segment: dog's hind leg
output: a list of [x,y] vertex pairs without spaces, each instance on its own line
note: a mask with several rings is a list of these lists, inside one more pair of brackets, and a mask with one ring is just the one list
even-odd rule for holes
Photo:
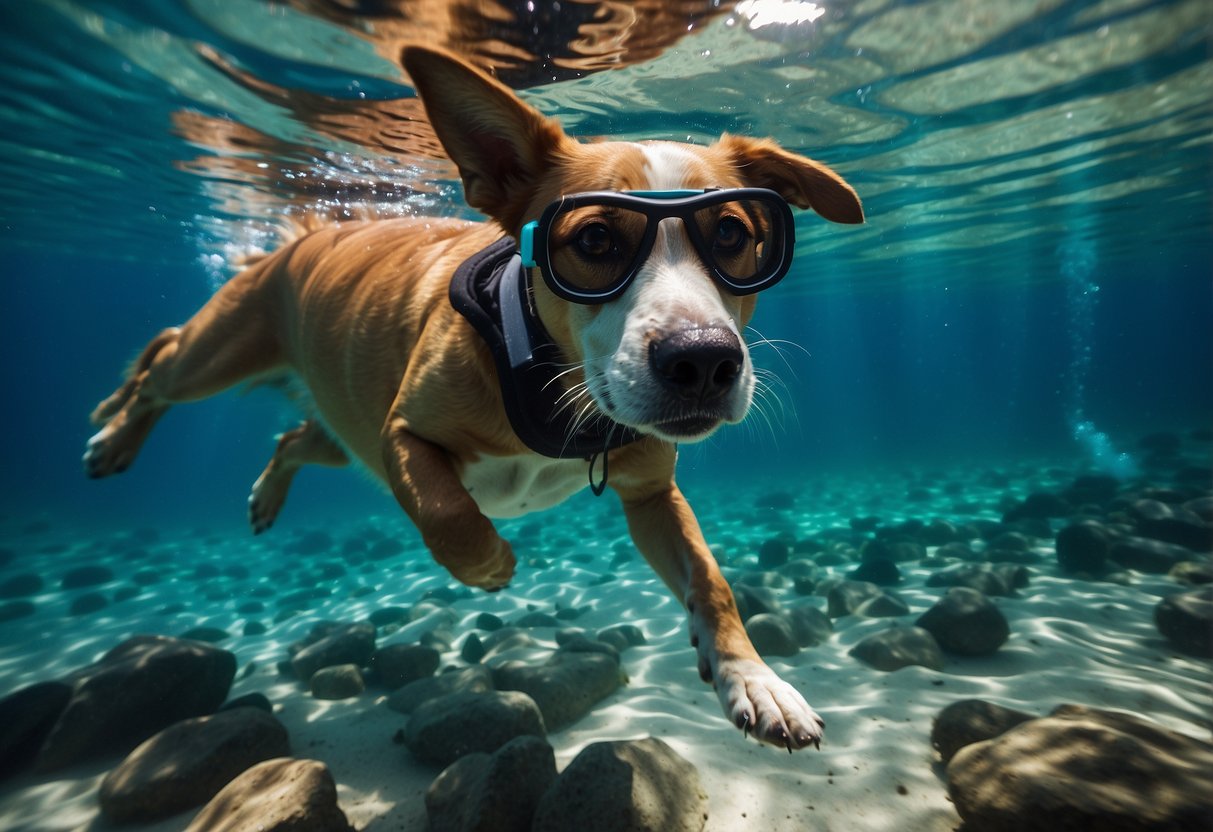
[[202,399],[249,379],[282,367],[282,351],[270,309],[274,301],[263,285],[263,270],[255,267],[236,276],[215,294],[183,327],[164,330],[152,340],[128,370],[125,384],[95,408],[91,419],[102,428],[89,440],[83,459],[86,473],[94,478],[124,471],[132,462],[155,423],[171,404]]
[[316,464],[334,467],[346,466],[349,460],[343,449],[337,445],[320,424],[314,420],[307,420],[296,428],[279,435],[276,449],[270,461],[253,486],[249,499],[249,521],[254,534],[259,534],[271,527],[280,512],[295,473],[303,464]]

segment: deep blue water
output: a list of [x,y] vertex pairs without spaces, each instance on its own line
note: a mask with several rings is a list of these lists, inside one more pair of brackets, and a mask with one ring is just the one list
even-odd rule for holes
[[[996,466],[1046,458],[1079,465],[1087,452],[1075,436],[1075,422],[1088,419],[1117,452],[1130,452],[1144,433],[1207,427],[1213,414],[1213,275],[1210,238],[1210,15],[1203,3],[1131,3],[1114,12],[1071,1],[1035,18],[1014,2],[984,19],[959,4],[891,4],[873,12],[839,3],[813,24],[756,27],[754,18],[706,5],[689,32],[655,33],[615,72],[541,53],[502,74],[577,134],[707,141],[722,129],[774,137],[837,167],[865,198],[867,227],[843,230],[803,215],[795,271],[759,302],[755,333],[794,345],[755,348],[756,362],[778,374],[777,405],[683,454],[680,477],[705,489],[735,477],[794,481],[816,473]],[[247,489],[270,455],[273,434],[295,418],[268,390],[175,408],[158,427],[132,470],[110,481],[88,482],[79,470],[90,408],[116,385],[122,366],[160,327],[187,319],[226,274],[226,255],[268,239],[265,222],[277,211],[327,210],[368,196],[401,209],[466,214],[450,174],[376,131],[376,114],[412,92],[390,60],[394,46],[303,12],[307,4],[128,2],[62,2],[6,4],[0,16],[0,244],[6,264],[0,318],[6,444],[0,498],[10,520],[45,516],[120,526],[173,523],[239,530]],[[283,521],[393,510],[392,500],[351,471],[308,471],[299,477]],[[356,116],[344,133],[324,116],[343,110]],[[570,53],[557,25],[543,42]]]

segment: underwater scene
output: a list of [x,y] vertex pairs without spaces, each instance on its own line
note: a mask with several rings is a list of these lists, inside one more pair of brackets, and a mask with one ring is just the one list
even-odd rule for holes
[[[0,468],[0,829],[21,832],[84,830],[756,830],[1210,830],[1213,809],[1213,7],[1205,0],[13,0],[0,4],[0,345],[6,448]],[[538,265],[494,271],[487,336],[446,292],[457,265],[534,219]],[[531,428],[589,433],[609,451],[537,453],[509,398],[520,389],[523,410],[561,390]],[[521,316],[548,382],[521,386],[511,309]],[[628,420],[628,399],[680,402],[677,421]],[[596,223],[566,231],[563,196],[589,190]],[[651,236],[625,256],[617,216],[631,210]],[[730,266],[728,237],[743,224],[757,259]],[[795,236],[782,280],[766,251]],[[579,336],[615,356],[601,373]],[[737,186],[753,215],[721,207]]]

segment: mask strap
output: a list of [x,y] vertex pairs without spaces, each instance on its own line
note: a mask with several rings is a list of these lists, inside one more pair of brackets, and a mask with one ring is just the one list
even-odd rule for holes
[[[601,496],[603,493],[607,484],[608,474],[608,469],[609,451],[605,450],[594,454],[590,459],[588,472],[589,482],[591,490],[595,496]],[[600,454],[602,457],[602,479],[597,483],[594,482],[594,466]]]

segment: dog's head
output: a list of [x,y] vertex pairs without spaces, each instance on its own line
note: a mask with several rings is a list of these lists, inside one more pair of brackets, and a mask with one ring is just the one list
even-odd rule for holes
[[[634,263],[619,254],[620,240],[645,236],[644,217],[616,205],[560,214],[560,228],[544,229],[549,261],[531,281],[537,314],[570,363],[567,401],[580,412],[588,406],[629,427],[674,442],[701,441],[723,423],[739,423],[749,410],[756,379],[741,332],[754,312],[755,294],[739,294],[706,251],[716,234],[743,263],[736,269],[749,274],[763,253],[757,226],[768,221],[760,211],[747,213],[718,206],[706,212],[716,219],[697,229],[694,216],[649,219],[647,255]],[[422,47],[406,47],[402,59],[439,138],[461,173],[467,201],[516,237],[560,198],[590,192],[645,192],[654,205],[671,192],[760,187],[834,222],[862,223],[862,207],[852,188],[826,166],[783,150],[771,141],[726,135],[709,147],[669,142],[578,142],[495,80],[449,53]],[[572,302],[557,280],[575,286],[602,286],[604,251],[625,262],[609,274],[629,273],[624,290],[593,302]]]

